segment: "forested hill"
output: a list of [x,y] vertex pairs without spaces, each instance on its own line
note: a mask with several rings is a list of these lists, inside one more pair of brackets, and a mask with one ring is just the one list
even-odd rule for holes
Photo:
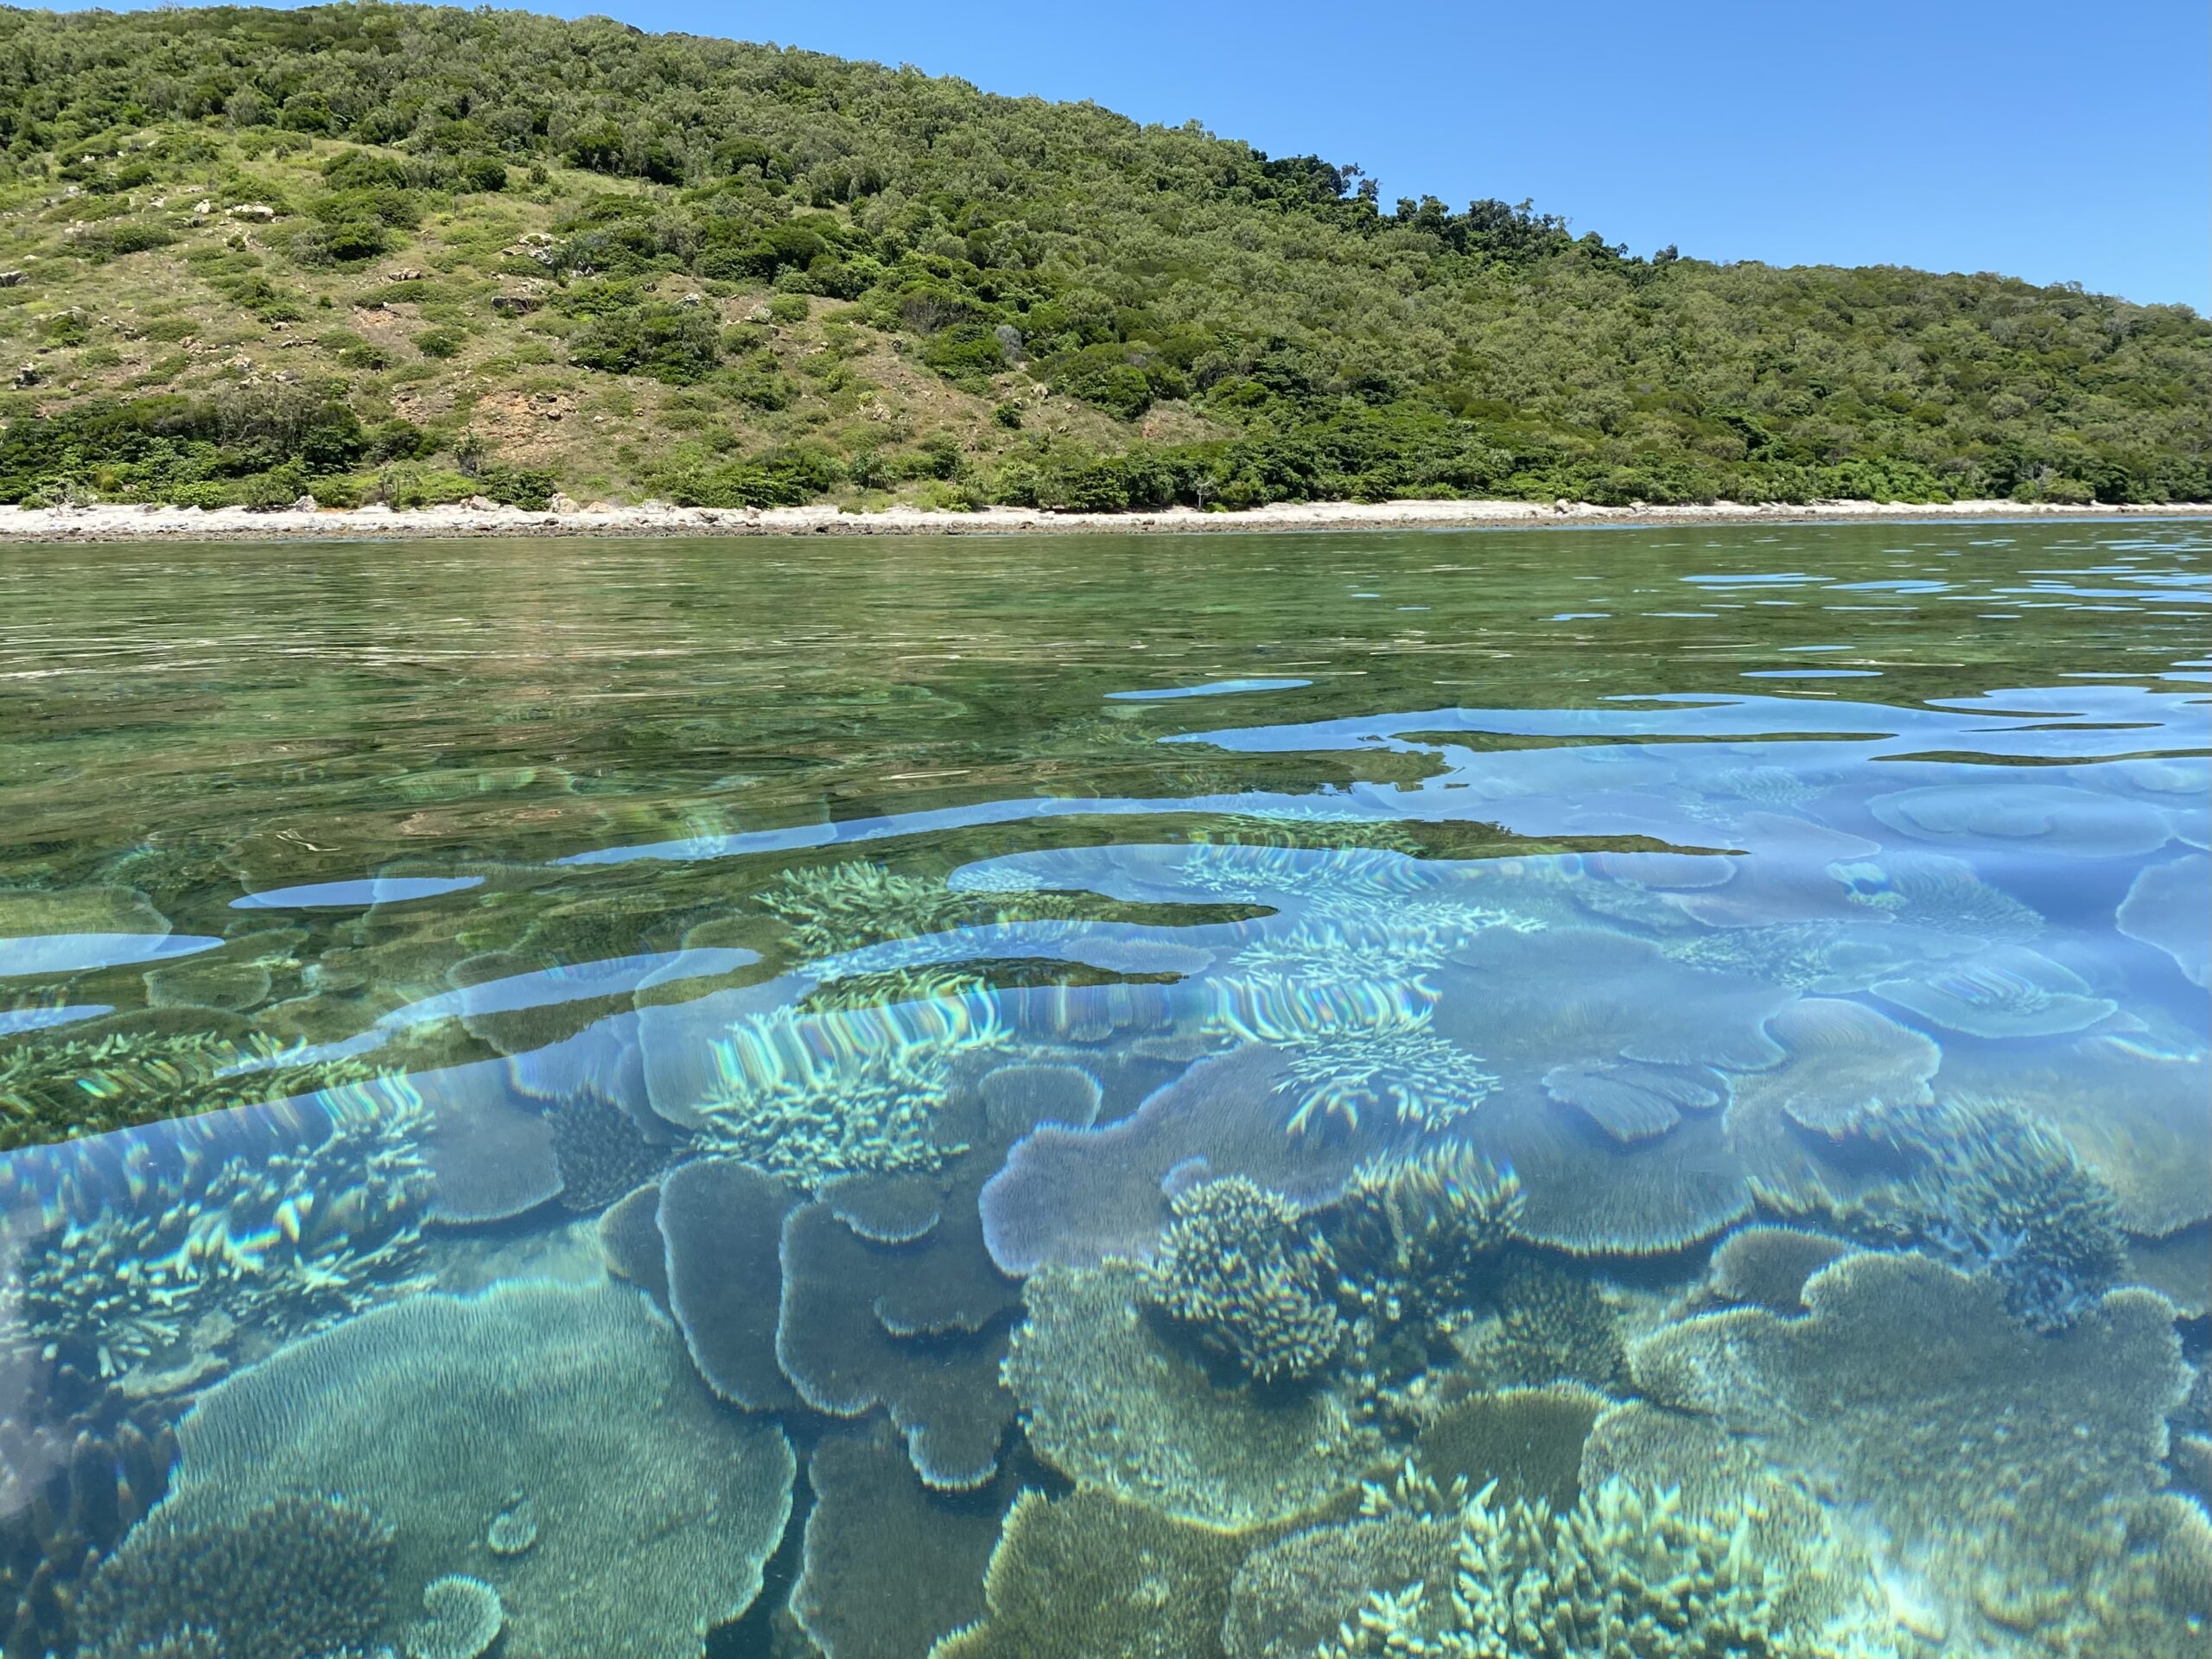
[[1451,494],[1649,502],[1847,497],[2136,501],[2212,499],[2212,326],[2190,313],[1987,276],[1735,264],[1628,250],[1506,200],[1389,200],[1352,167],[1263,153],[1199,129],[1141,127],[1098,107],[988,96],[962,81],[772,47],[644,33],[613,22],[367,3],[288,11],[227,9],[117,14],[0,13],[0,500],[350,501],[658,496],[702,505],[915,499],[951,509],[995,500],[1092,507]]

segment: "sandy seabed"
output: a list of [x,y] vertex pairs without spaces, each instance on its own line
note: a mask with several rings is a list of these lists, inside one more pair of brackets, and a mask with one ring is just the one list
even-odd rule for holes
[[1789,505],[1607,507],[1586,504],[1466,500],[1403,500],[1376,503],[1280,504],[1234,513],[1190,509],[1085,514],[999,506],[967,513],[899,507],[855,513],[825,505],[761,510],[686,508],[658,502],[624,506],[599,504],[541,512],[480,503],[397,511],[384,506],[262,511],[120,505],[29,509],[0,505],[0,541],[39,542],[374,539],[505,536],[942,535],[1446,529],[1551,525],[1748,524],[1817,522],[2212,517],[2212,504],[2113,506],[2033,505],[2005,501],[1964,501],[1939,505],[1885,504],[1845,500]]

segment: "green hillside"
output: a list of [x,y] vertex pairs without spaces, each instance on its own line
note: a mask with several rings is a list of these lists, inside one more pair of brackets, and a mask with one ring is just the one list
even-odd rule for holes
[[1522,205],[1382,200],[1356,169],[1074,105],[988,96],[962,81],[778,48],[510,14],[365,3],[291,11],[226,9],[116,15],[0,11],[0,500],[321,501],[663,498],[708,506],[906,499],[955,509],[995,501],[1101,508],[1415,495],[1675,501],[1999,497],[2061,502],[2212,499],[2212,326],[2190,313],[1986,276],[1712,264],[1669,250],[1637,256]]

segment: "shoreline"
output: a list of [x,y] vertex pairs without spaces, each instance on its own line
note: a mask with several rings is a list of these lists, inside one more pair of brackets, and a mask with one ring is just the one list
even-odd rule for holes
[[1071,512],[999,506],[965,514],[899,507],[852,513],[828,505],[768,509],[683,508],[661,503],[537,512],[512,506],[455,505],[399,511],[383,506],[256,511],[116,504],[39,509],[0,505],[0,543],[186,541],[301,541],[532,537],[635,537],[833,535],[857,536],[1174,533],[1346,530],[1398,530],[1613,525],[1624,527],[1920,521],[2212,518],[2212,503],[2112,506],[1976,501],[1930,505],[1838,500],[1816,503],[1610,507],[1560,502],[1399,500],[1274,505],[1236,512],[1201,512],[1184,506],[1153,512]]

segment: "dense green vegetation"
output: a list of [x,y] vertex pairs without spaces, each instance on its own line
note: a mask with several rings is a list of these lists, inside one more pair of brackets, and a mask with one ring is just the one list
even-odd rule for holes
[[1643,257],[1522,204],[1382,199],[1357,168],[1264,154],[1197,128],[1143,128],[1096,107],[991,97],[963,82],[772,47],[644,34],[618,23],[368,3],[284,11],[223,9],[115,15],[0,11],[0,219],[19,277],[0,289],[0,349],[22,365],[0,401],[0,500],[357,501],[652,494],[709,506],[906,499],[953,509],[994,501],[1097,508],[1427,495],[1672,501],[1996,496],[2071,502],[2212,499],[2212,326],[2189,313],[1985,276],[1710,264],[1667,250]]

